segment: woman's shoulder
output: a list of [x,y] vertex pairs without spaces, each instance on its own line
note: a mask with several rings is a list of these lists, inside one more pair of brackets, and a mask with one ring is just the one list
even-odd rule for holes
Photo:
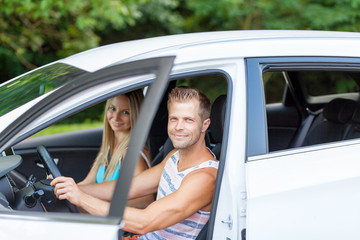
[[140,153],[141,156],[139,156],[143,159],[149,169],[151,166],[151,159],[150,155],[149,150],[145,147]]

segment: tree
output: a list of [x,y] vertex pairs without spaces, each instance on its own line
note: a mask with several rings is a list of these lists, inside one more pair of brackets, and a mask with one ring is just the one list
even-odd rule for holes
[[[115,0],[36,0],[0,0],[0,7],[1,11],[0,20],[0,65],[6,68],[1,70],[0,82],[47,63],[93,47],[99,46],[102,36],[114,31],[124,30],[135,25],[138,20],[143,18],[144,8],[147,6],[161,10],[170,8],[176,5],[176,1],[123,0],[119,1]],[[151,15],[156,16],[163,21],[167,21],[171,17],[157,14],[156,10]]]
[[270,29],[338,30],[345,31],[360,31],[360,0],[227,0],[218,0],[214,1],[204,0],[101,0],[0,0],[0,83],[8,79],[41,65],[99,45],[122,41],[183,32],[193,32],[225,30]]
[[360,0],[290,0],[219,0],[215,1],[193,0],[187,0],[185,3],[185,8],[188,16],[185,23],[185,28],[189,31],[219,30],[248,29],[291,29],[314,30],[360,31]]

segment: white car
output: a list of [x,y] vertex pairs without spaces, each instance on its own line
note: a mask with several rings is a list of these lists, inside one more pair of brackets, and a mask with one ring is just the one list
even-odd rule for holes
[[[220,160],[211,216],[207,227],[197,239],[248,239],[252,240],[271,239],[360,239],[360,137],[360,33],[313,31],[229,31],[176,35],[118,43],[89,50],[47,65],[8,81],[0,85],[0,199],[0,239],[121,239],[122,216],[133,172],[139,152],[146,140],[150,141],[153,164],[158,164],[169,149],[166,130],[167,119],[166,92],[177,85],[204,86],[205,92],[214,101],[212,110],[208,144]],[[101,144],[102,127],[38,137],[31,136],[54,124],[116,95],[142,87],[146,96],[111,203],[109,217],[99,217],[78,213],[66,202],[56,201],[45,177],[47,172],[69,176],[80,182],[87,173]]]

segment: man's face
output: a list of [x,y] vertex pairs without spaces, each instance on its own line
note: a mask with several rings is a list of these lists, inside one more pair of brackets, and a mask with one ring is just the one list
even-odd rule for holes
[[175,148],[182,149],[188,148],[198,142],[199,139],[204,128],[203,123],[199,114],[199,102],[195,100],[191,101],[183,102],[172,102],[169,107],[168,132],[168,134]]

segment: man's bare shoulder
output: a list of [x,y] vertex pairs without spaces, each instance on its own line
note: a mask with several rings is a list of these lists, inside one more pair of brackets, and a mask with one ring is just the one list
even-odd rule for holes
[[184,179],[183,181],[192,179],[192,182],[195,178],[198,179],[200,181],[202,181],[215,182],[217,174],[217,168],[211,167],[204,167],[206,168],[201,168],[193,171],[188,174],[187,175]]
[[[185,176],[181,184],[179,190],[178,188],[180,194],[185,193],[184,195],[189,200],[188,202],[194,203],[198,203],[198,209],[205,211],[210,211],[211,207],[211,201],[215,187],[216,177],[217,173],[217,169],[212,167],[208,167],[204,168],[198,169],[191,172]],[[182,201],[186,202],[185,200]]]

